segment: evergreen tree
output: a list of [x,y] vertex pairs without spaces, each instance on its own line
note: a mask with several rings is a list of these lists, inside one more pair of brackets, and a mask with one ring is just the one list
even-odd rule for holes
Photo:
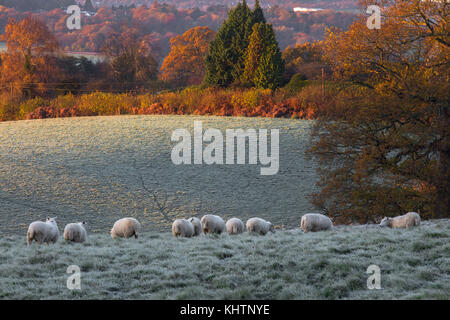
[[231,9],[227,19],[220,28],[215,39],[211,43],[209,53],[206,59],[206,71],[205,84],[210,85],[227,86],[240,80],[242,74],[245,66],[244,56],[248,45],[248,40],[252,31],[253,21],[253,14],[245,0],[238,4],[235,8]]
[[250,10],[245,0],[230,11],[228,17],[219,30],[215,39],[211,43],[209,53],[206,59],[206,74],[204,82],[208,85],[228,86],[232,84],[248,84],[255,85],[259,87],[275,89],[280,86],[284,65],[281,54],[272,26],[267,24],[264,15],[263,11],[258,0],[256,1],[254,11]]
[[216,37],[210,44],[209,53],[206,58],[205,62],[206,68],[206,75],[204,80],[205,84],[210,85],[226,86],[233,82],[232,73],[234,61],[234,54],[231,47],[231,42],[232,32],[230,26],[225,22],[220,28]]
[[86,0],[83,9],[84,10],[88,12],[94,12],[96,11],[93,5],[92,4],[91,0]]
[[254,82],[257,87],[262,88],[268,88],[273,90],[281,86],[282,82],[282,77],[284,70],[284,62],[280,50],[276,44],[273,44],[266,48],[261,58],[260,63],[255,75]]
[[245,57],[245,66],[243,74],[241,78],[241,82],[248,85],[254,85],[254,78],[260,62],[261,56],[266,44],[264,42],[264,37],[265,23],[258,23],[253,26],[253,31],[249,39],[249,45],[246,52]]
[[271,24],[259,23],[254,25],[252,35],[250,36],[249,45],[245,57],[246,58],[245,69],[242,78],[243,82],[262,88],[266,88],[275,89],[281,85],[282,81],[282,77],[284,70],[284,60],[283,62],[281,51],[278,46],[273,29]]
[[256,0],[255,5],[253,12],[253,23],[266,23],[266,19],[265,19],[263,11],[260,5],[260,4],[259,0]]
[[253,13],[248,6],[245,0],[244,0],[239,9],[234,16],[231,22],[236,33],[233,38],[233,42],[232,45],[235,51],[237,59],[232,72],[233,82],[236,83],[240,83],[240,80],[245,67],[245,55],[249,42],[249,38],[252,32],[252,28],[254,23]]

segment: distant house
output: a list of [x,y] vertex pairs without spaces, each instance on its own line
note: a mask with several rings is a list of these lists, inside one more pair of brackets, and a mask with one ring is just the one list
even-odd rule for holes
[[318,8],[306,8],[300,7],[296,7],[292,10],[295,12],[311,12],[320,11],[324,9]]

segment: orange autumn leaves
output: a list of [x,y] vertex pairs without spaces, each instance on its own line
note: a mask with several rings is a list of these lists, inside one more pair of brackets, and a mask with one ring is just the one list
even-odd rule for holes
[[172,83],[178,87],[200,84],[205,76],[205,70],[204,61],[209,49],[209,43],[215,38],[215,32],[207,27],[195,27],[187,31],[182,35],[178,35],[170,40],[171,50],[169,54],[164,60],[161,70],[161,80]]
[[4,36],[8,51],[1,55],[0,76],[0,83],[11,85],[16,90],[27,92],[38,92],[44,90],[40,87],[40,83],[53,81],[57,74],[58,68],[55,61],[55,57],[59,50],[59,46],[57,40],[44,24],[42,24],[37,18],[28,17],[19,22],[12,19],[6,27]]

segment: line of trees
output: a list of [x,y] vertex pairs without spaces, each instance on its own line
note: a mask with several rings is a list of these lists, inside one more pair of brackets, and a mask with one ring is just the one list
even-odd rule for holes
[[[7,52],[2,54],[0,62],[0,83],[18,96],[32,97],[36,95],[57,94],[65,90],[77,93],[83,84],[90,83],[91,89],[126,91],[152,87],[161,87],[157,84],[159,71],[158,63],[153,56],[153,50],[146,40],[141,38],[137,28],[130,28],[121,33],[111,32],[100,50],[107,58],[105,63],[100,63],[94,66],[85,59],[64,56],[57,40],[47,26],[34,16],[29,16],[20,21],[11,18],[5,30],[4,38],[7,45]],[[199,84],[203,81],[206,86],[240,86],[275,89],[281,86],[283,82],[284,62],[271,25],[266,23],[263,12],[258,1],[253,12],[244,1],[231,10],[228,18],[217,33],[206,27],[192,28],[182,35],[171,38],[171,51],[164,61],[161,70],[161,78],[166,86],[177,87]]]
[[[67,15],[65,8],[43,11],[19,11],[13,8],[0,6],[0,33],[2,33],[10,17],[20,21],[31,13],[43,21],[56,36],[63,50],[68,51],[80,51],[99,52],[109,34],[114,33],[123,33],[132,28],[138,29],[140,40],[145,39],[153,49],[153,56],[160,63],[168,55],[170,48],[170,39],[192,28],[199,26],[205,26],[217,32],[222,22],[226,19],[229,9],[223,6],[200,10],[198,8],[182,9],[178,6],[156,3],[148,6],[110,8],[106,7],[98,7],[96,15],[82,16],[82,30],[68,30],[66,24]],[[325,27],[336,26],[346,31],[356,17],[356,13],[328,10],[306,13],[299,13],[293,12],[292,8],[273,7],[264,9],[266,20],[273,25],[277,40],[281,49],[301,43],[323,39]]]

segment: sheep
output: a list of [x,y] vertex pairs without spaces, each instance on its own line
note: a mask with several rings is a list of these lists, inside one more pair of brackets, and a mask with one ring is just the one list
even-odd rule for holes
[[380,223],[379,225],[382,227],[401,228],[408,228],[412,226],[416,226],[420,225],[421,218],[420,217],[418,213],[414,212],[408,212],[406,214],[392,218],[384,217]]
[[226,230],[224,229],[226,229],[224,220],[220,217],[215,215],[211,215],[209,214],[204,216],[203,216],[201,220],[202,228],[204,234],[211,233],[215,233],[220,234]]
[[129,238],[133,236],[133,234],[135,238],[138,238],[138,234],[141,227],[141,224],[136,219],[129,217],[125,218],[123,218],[118,220],[114,223],[113,227],[111,230],[111,236],[113,239],[117,237]]
[[190,237],[194,236],[195,232],[195,230],[193,224],[189,221],[185,219],[178,219],[173,222],[172,227],[172,232],[175,238],[179,236],[183,237]]
[[192,217],[188,219],[189,223],[190,221],[194,227],[194,236],[199,236],[201,232],[202,228],[201,220],[195,217]]
[[333,224],[330,218],[322,214],[314,213],[309,213],[302,216],[301,221],[300,227],[304,232],[308,232],[312,231],[313,232],[332,229],[333,225]]
[[226,229],[229,235],[230,234],[238,234],[243,233],[245,228],[244,224],[240,219],[236,218],[230,218],[226,223]]
[[46,222],[38,221],[32,222],[29,226],[27,233],[27,245],[30,245],[33,240],[39,243],[44,243],[49,244],[49,242],[55,243],[58,239],[60,234],[56,222],[56,217],[54,218],[47,217]]
[[260,218],[254,217],[256,218],[252,218],[247,221],[246,225],[248,232],[254,232],[261,235],[266,235],[269,231],[273,233],[275,232],[275,229],[272,223]]
[[70,223],[65,226],[64,233],[64,239],[67,241],[80,242],[78,243],[85,242],[87,239],[87,234],[86,230],[87,224],[83,221],[84,222],[74,223]]

